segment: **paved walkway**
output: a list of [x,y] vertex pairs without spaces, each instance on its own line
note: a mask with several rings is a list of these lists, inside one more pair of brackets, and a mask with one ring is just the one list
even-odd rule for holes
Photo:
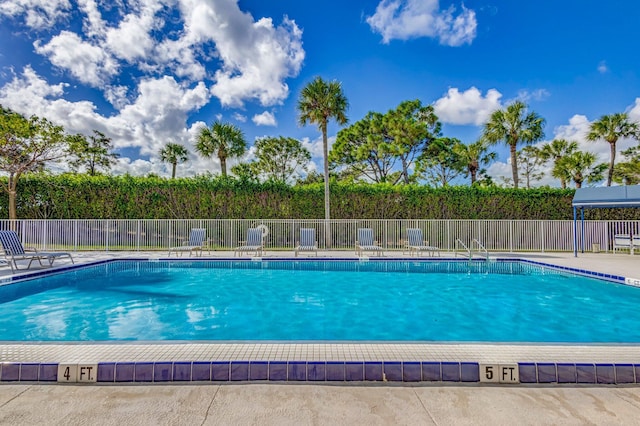
[[26,386],[16,385],[0,386],[0,425],[270,425],[553,425],[637,425],[640,412],[640,388],[574,387],[543,387],[519,388],[471,386],[333,386],[244,384],[240,385],[140,386]]

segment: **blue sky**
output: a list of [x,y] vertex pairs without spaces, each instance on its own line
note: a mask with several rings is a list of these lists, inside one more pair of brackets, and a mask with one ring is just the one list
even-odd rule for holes
[[[355,123],[369,111],[385,112],[407,99],[419,99],[425,104],[433,104],[443,124],[444,134],[471,144],[479,137],[482,123],[492,111],[520,98],[547,120],[545,142],[558,136],[579,141],[582,148],[598,154],[604,162],[608,157],[608,144],[583,142],[590,122],[605,114],[627,111],[634,120],[640,120],[640,57],[636,52],[640,33],[640,2],[558,1],[469,0],[465,2],[437,0],[300,1],[228,0],[0,0],[0,103],[26,115],[37,114],[64,125],[67,131],[89,134],[96,128],[111,137],[121,157],[114,173],[169,175],[169,166],[160,163],[158,152],[167,141],[183,143],[192,153],[190,161],[178,167],[180,177],[220,169],[216,160],[199,158],[192,149],[197,128],[218,119],[239,125],[251,145],[256,137],[284,135],[299,138],[311,151],[317,168],[321,163],[320,134],[315,126],[298,127],[296,105],[301,88],[316,76],[340,81],[350,104],[348,118]],[[511,175],[506,147],[496,146],[499,158],[489,171],[495,177]],[[558,184],[548,176],[539,183]],[[333,138],[339,129],[333,124],[329,130]],[[623,140],[620,150],[636,143]]]

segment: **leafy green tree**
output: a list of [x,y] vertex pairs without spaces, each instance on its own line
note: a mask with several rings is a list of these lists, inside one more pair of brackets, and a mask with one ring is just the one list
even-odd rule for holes
[[416,175],[424,175],[427,181],[437,187],[439,186],[446,187],[454,179],[465,170],[465,165],[461,160],[455,147],[462,142],[456,138],[442,137],[434,140],[425,150],[418,160],[416,166]]
[[365,117],[347,128],[340,130],[329,154],[329,162],[332,167],[346,166],[346,172],[356,180],[363,178],[371,182],[396,184],[401,176],[393,171],[397,157],[391,153],[389,137],[383,126],[383,115],[376,112],[369,112]]
[[598,120],[591,123],[589,131],[587,135],[587,140],[592,141],[605,140],[610,146],[610,159],[607,180],[607,186],[611,186],[614,172],[616,151],[616,144],[619,139],[629,137],[640,140],[640,129],[638,123],[631,122],[626,113],[616,113],[609,115],[604,115]]
[[231,172],[235,175],[237,179],[243,182],[259,183],[259,178],[258,173],[255,166],[255,162],[248,163],[244,162],[243,163],[239,163],[231,167]]
[[538,169],[543,165],[545,161],[542,157],[539,149],[533,146],[524,146],[517,154],[519,169],[526,182],[526,188],[530,190],[532,182],[538,181],[545,175]]
[[[465,176],[471,178],[471,185],[474,185],[477,181],[478,174],[485,175],[487,170],[481,167],[487,165],[496,159],[496,152],[488,152],[488,145],[481,139],[469,145],[462,143],[460,143],[454,146],[454,150],[458,156],[460,161],[465,167]],[[485,181],[488,178],[490,183],[490,178],[485,177]]]
[[573,180],[576,188],[581,188],[585,180],[589,183],[594,183],[600,181],[604,178],[604,173],[607,169],[607,164],[604,163],[596,164],[596,157],[593,153],[580,151],[577,151],[565,156],[559,160],[556,167],[566,176]]
[[243,132],[236,126],[229,123],[223,123],[216,121],[210,127],[202,127],[198,134],[196,144],[196,149],[203,157],[208,158],[214,155],[220,160],[221,172],[223,177],[227,177],[227,169],[226,165],[227,159],[240,157],[246,152],[247,146]]
[[640,184],[640,146],[635,146],[623,151],[622,154],[626,160],[615,165],[614,172],[613,181],[625,185],[635,185]]
[[91,176],[97,175],[100,169],[107,170],[115,164],[119,155],[115,153],[109,152],[112,148],[112,140],[103,133],[95,129],[92,135],[87,138],[85,135],[79,134],[69,136],[68,141],[68,152],[71,157],[75,157],[69,163],[72,170],[77,171],[84,167],[87,174]]
[[17,193],[17,185],[20,178],[25,173],[42,170],[46,163],[57,160],[64,156],[67,142],[63,127],[55,125],[46,119],[33,116],[29,119],[11,110],[0,107],[0,170],[8,173],[8,178],[3,189],[7,191],[9,199],[9,219],[13,220],[17,219],[16,203]]
[[160,154],[161,161],[172,165],[172,179],[176,177],[176,172],[177,164],[186,162],[188,159],[188,150],[183,145],[175,143],[167,143],[164,148],[161,149]]
[[562,189],[566,189],[567,185],[567,176],[563,175],[560,169],[555,173],[557,162],[565,156],[569,155],[578,150],[578,143],[575,141],[568,141],[564,139],[555,139],[551,142],[543,145],[540,150],[540,156],[545,161],[553,161],[553,170],[552,175],[560,180]]
[[496,144],[502,141],[510,147],[512,167],[513,184],[516,189],[519,183],[518,174],[517,147],[520,143],[530,144],[538,141],[544,137],[543,128],[545,123],[544,119],[535,113],[527,111],[527,105],[520,101],[515,101],[504,109],[500,109],[493,112],[483,129],[483,139],[492,144]]
[[408,185],[411,181],[409,172],[415,160],[419,157],[432,141],[440,135],[441,124],[434,112],[433,106],[423,106],[419,100],[403,101],[396,109],[388,111],[383,117],[382,126],[389,141],[388,150],[400,160],[401,170],[401,180]]
[[[324,196],[325,198],[325,219],[330,220],[329,164],[328,159],[328,143],[327,128],[329,120],[333,118],[338,124],[343,125],[348,122],[346,114],[348,107],[348,100],[344,94],[340,83],[336,81],[327,82],[318,76],[303,88],[300,95],[297,106],[299,113],[299,124],[303,126],[309,123],[316,123],[322,134],[323,148]],[[329,226],[325,226],[325,243],[329,248],[331,245]]]
[[311,158],[311,154],[307,149],[303,147],[299,140],[293,138],[279,136],[281,137],[268,137],[259,139],[254,143],[256,160],[253,166],[258,175],[264,176],[267,180],[271,180],[284,183],[292,179],[298,170],[306,170]]
[[[298,178],[296,182],[296,185],[301,185],[299,186],[314,184],[319,184],[324,182],[324,175],[316,171],[311,171],[307,173],[307,175],[303,178]],[[331,172],[330,173],[330,177],[332,177]]]

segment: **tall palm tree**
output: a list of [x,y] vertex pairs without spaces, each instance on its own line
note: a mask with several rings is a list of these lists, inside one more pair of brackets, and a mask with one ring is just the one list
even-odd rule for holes
[[610,158],[607,182],[607,186],[611,186],[614,171],[616,151],[616,144],[619,138],[631,137],[637,140],[640,139],[638,123],[631,122],[626,113],[616,113],[609,115],[604,115],[598,120],[591,123],[589,131],[587,135],[587,140],[592,141],[596,141],[603,139],[610,144]]
[[[541,158],[546,161],[552,160],[555,169],[560,159],[578,150],[578,143],[575,141],[568,141],[564,139],[555,139],[551,142],[543,145],[540,150]],[[566,189],[567,185],[567,177],[561,173],[551,173],[560,180],[562,189]]]
[[[343,125],[348,122],[346,111],[348,108],[348,101],[342,90],[341,84],[337,81],[327,82],[318,76],[303,88],[300,95],[297,106],[299,113],[299,124],[303,126],[309,123],[313,123],[317,125],[322,134],[323,146],[324,176],[325,216],[325,220],[329,221],[330,217],[329,171],[328,156],[327,125],[332,117],[338,124]],[[330,242],[328,226],[325,226],[326,236],[326,245],[330,247]]]
[[216,121],[212,124],[210,128],[206,127],[201,128],[197,136],[196,149],[203,157],[210,158],[213,154],[220,160],[221,172],[223,177],[227,177],[227,172],[226,163],[227,159],[242,156],[245,152],[247,148],[245,139],[241,130],[233,124]]
[[481,167],[488,164],[496,158],[496,152],[488,152],[488,147],[484,140],[479,140],[471,144],[467,145],[463,143],[454,146],[454,151],[458,156],[461,162],[466,168],[466,175],[471,176],[471,186],[476,182],[478,172],[482,172]]
[[574,182],[576,188],[581,188],[583,183],[585,180],[590,183],[597,182],[603,179],[604,173],[607,167],[606,163],[596,164],[596,157],[594,153],[579,151],[577,151],[564,157],[558,161],[557,168],[565,175],[570,177]]
[[176,168],[178,163],[185,163],[188,159],[188,150],[182,145],[175,143],[167,143],[166,145],[160,152],[161,161],[167,163],[172,164],[172,180],[176,175]]
[[503,109],[497,110],[492,113],[487,123],[485,123],[482,138],[491,144],[495,144],[501,141],[505,142],[510,148],[512,167],[512,171],[514,187],[518,189],[517,148],[519,143],[533,143],[540,140],[544,135],[543,128],[545,123],[544,119],[534,112],[527,112],[527,105],[520,101],[516,101]]

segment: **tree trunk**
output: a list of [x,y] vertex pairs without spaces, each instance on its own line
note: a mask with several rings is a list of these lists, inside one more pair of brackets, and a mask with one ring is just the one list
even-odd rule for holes
[[176,174],[176,170],[177,164],[178,163],[174,162],[172,164],[172,179],[175,178]]
[[609,166],[607,182],[607,186],[610,187],[612,182],[613,175],[615,162],[616,148],[616,141],[612,141],[614,142],[610,142],[610,162]]
[[564,178],[560,178],[561,187],[562,189],[566,189],[567,184],[565,179]]
[[402,158],[402,169],[403,167],[402,175],[404,184],[409,184],[408,172],[408,168],[407,163],[405,158]]
[[16,205],[17,193],[17,184],[18,178],[15,174],[11,173],[8,178],[8,186],[7,184],[9,207],[8,205],[9,211],[9,219],[14,222],[17,218],[17,209]]
[[477,171],[479,167],[478,163],[476,160],[472,160],[468,165],[468,170],[471,176],[471,183],[472,187],[473,185],[476,181],[477,177]]
[[514,188],[518,189],[518,178],[517,159],[516,144],[510,144],[510,148],[512,164],[512,171],[514,186]]
[[227,176],[226,165],[226,157],[220,157],[220,161],[221,171],[222,176],[225,177]]
[[12,220],[17,220],[16,202],[17,195],[15,190],[10,190],[8,194],[9,198],[9,219]]
[[324,191],[325,219],[325,244],[326,248],[331,248],[330,217],[330,200],[329,177],[328,149],[327,130],[327,123],[326,120],[321,123],[321,127],[323,142],[323,147]]

